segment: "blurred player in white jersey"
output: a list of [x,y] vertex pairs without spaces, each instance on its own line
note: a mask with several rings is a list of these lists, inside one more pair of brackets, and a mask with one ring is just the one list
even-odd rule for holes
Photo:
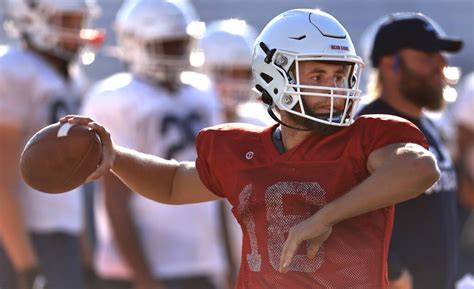
[[[263,104],[252,99],[252,90],[253,84],[251,67],[253,44],[257,34],[254,28],[243,20],[235,19],[226,19],[213,22],[207,27],[204,35],[200,41],[200,46],[204,56],[203,71],[210,79],[214,89],[218,94],[225,122],[241,122],[264,126],[270,125],[273,121],[265,111]],[[239,224],[231,215],[230,207],[228,201],[222,201],[221,215],[230,237],[227,243],[231,245],[227,250],[228,257],[232,266],[231,271],[237,273],[240,262],[242,242],[242,234]],[[232,284],[235,279],[235,274],[230,277]]]
[[101,42],[103,35],[99,30],[87,29],[88,24],[98,7],[92,1],[78,0],[7,0],[7,31],[21,40],[19,47],[9,47],[0,57],[0,234],[0,288],[21,289],[40,288],[42,283],[51,289],[85,289],[79,251],[79,238],[82,228],[82,194],[76,192],[56,196],[40,193],[28,187],[22,180],[19,174],[18,162],[22,148],[34,132],[47,125],[58,121],[59,117],[69,112],[76,113],[81,94],[85,88],[85,82],[76,61],[86,49]]
[[223,109],[226,122],[242,122],[251,123],[257,125],[267,125],[275,123],[267,114],[263,105],[252,97],[252,89],[253,85],[251,65],[253,45],[257,34],[254,28],[248,24],[244,20],[234,19],[227,19],[213,22],[207,28],[205,33],[200,42],[200,46],[204,55],[204,61],[203,70],[205,74],[209,76],[214,87],[218,94]]
[[[122,145],[162,157],[184,160],[195,158],[194,138],[200,129],[219,121],[219,109],[216,96],[209,91],[183,84],[180,80],[180,74],[189,68],[190,49],[192,40],[187,30],[189,24],[182,10],[172,2],[147,0],[125,2],[118,12],[115,23],[118,41],[118,53],[129,68],[129,72],[116,74],[97,83],[86,98],[83,113],[93,116],[109,126],[114,133],[114,139]],[[97,246],[94,260],[100,289],[136,288],[145,289],[206,289],[217,288],[213,280],[215,275],[223,274],[225,267],[223,247],[218,246],[220,235],[217,203],[208,203],[178,207],[159,204],[132,192],[111,173],[103,179],[96,195]]]

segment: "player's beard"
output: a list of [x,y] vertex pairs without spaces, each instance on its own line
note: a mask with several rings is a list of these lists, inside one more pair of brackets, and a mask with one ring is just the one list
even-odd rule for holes
[[405,97],[407,99],[420,108],[425,108],[432,111],[439,111],[444,107],[443,88],[442,86],[437,86],[430,83],[430,76],[424,76],[419,74],[407,67],[405,63],[402,61],[400,66],[401,72],[401,77],[399,87],[400,90]]
[[[317,122],[294,114],[289,114],[289,116],[293,121],[295,123],[300,127],[304,128],[305,130],[309,130],[313,131],[318,134],[323,135],[329,135],[341,129],[342,127]],[[319,118],[321,114],[318,114],[308,106],[304,100],[302,102],[305,111],[307,115],[312,117]]]

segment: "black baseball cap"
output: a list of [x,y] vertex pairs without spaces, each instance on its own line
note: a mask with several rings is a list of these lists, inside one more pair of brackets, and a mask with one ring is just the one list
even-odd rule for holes
[[377,67],[381,58],[387,55],[391,55],[403,48],[410,48],[422,51],[429,52],[443,51],[452,53],[460,51],[463,46],[463,40],[444,36],[437,30],[423,14],[417,13],[412,13],[411,16],[397,18],[392,16],[380,26],[376,34],[371,53],[371,61],[373,67]]

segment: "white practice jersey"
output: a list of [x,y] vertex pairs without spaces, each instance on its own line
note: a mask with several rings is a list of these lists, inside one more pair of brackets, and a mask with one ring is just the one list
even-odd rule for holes
[[[459,91],[459,97],[456,102],[454,108],[453,112],[454,118],[456,123],[462,125],[470,130],[474,131],[474,72],[472,72],[463,79],[462,84]],[[465,161],[467,172],[471,178],[474,178],[474,148],[472,146],[468,148],[465,156],[462,156],[468,161]]]
[[[10,48],[0,55],[0,122],[15,126],[24,132],[24,145],[35,132],[45,126],[58,121],[59,117],[71,113],[77,113],[82,85],[79,76],[76,80],[68,82],[50,65],[37,55],[21,49]],[[19,176],[20,180],[18,191],[23,208],[26,224],[30,231],[39,232],[45,232],[58,231],[77,234],[82,228],[83,214],[83,197],[79,188],[67,193],[52,195],[38,192],[25,184]]]
[[[115,143],[120,145],[169,159],[184,160],[195,160],[196,156],[194,139],[201,128],[216,124],[220,121],[219,110],[215,96],[211,93],[186,84],[177,93],[172,94],[142,79],[137,78],[127,73],[121,73],[110,77],[96,84],[86,98],[83,112],[105,126],[110,131]],[[226,268],[219,233],[219,220],[216,202],[177,206],[163,205],[133,193],[131,205],[132,213],[142,241],[143,249],[155,276],[165,278],[203,274],[218,274]],[[110,224],[105,209],[103,194],[97,194],[96,213],[98,242],[94,262],[99,275],[104,278],[128,279],[132,274],[122,259],[114,242]]]
[[248,102],[241,104],[237,106],[237,112],[238,122],[247,123],[259,126],[263,126],[267,127],[275,124],[275,122],[267,112],[267,106],[259,102],[254,101],[252,102]]

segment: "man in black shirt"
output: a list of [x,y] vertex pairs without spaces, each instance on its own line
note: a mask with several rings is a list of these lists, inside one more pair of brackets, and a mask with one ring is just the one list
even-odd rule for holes
[[443,109],[443,89],[445,85],[443,70],[447,64],[443,52],[458,52],[462,47],[462,41],[445,37],[439,26],[426,16],[414,13],[399,13],[390,16],[379,27],[374,40],[370,56],[373,68],[377,69],[378,77],[376,89],[378,98],[363,108],[358,114],[389,114],[403,117],[417,125],[427,138],[430,148],[436,157],[441,171],[441,178],[436,184],[423,194],[416,198],[396,205],[394,227],[390,246],[389,263],[389,277],[392,288],[435,289],[453,289],[457,275],[458,249],[457,202],[457,183],[454,167],[446,148],[443,144],[438,130],[432,122],[423,112],[424,108],[433,111]]

